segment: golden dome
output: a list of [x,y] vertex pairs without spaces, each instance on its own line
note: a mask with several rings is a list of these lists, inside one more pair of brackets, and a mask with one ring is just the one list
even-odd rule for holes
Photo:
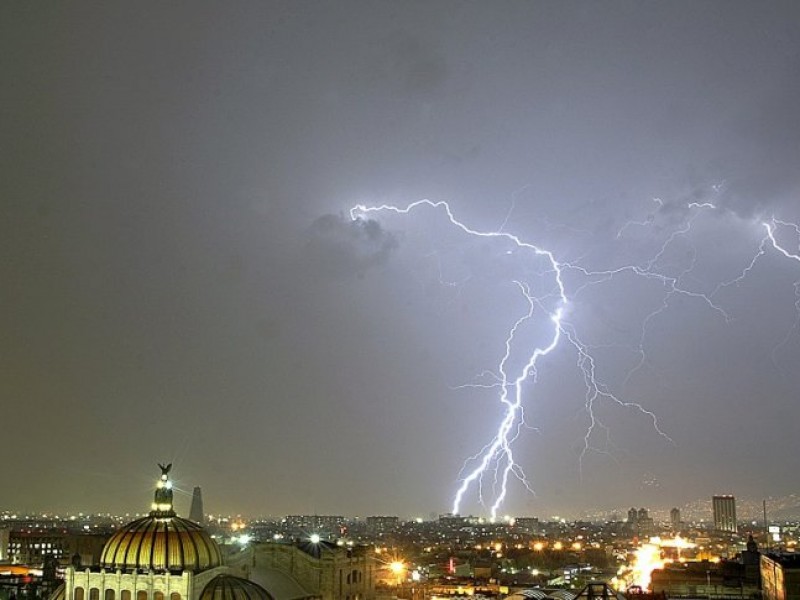
[[157,486],[152,510],[148,516],[132,522],[117,531],[104,546],[100,560],[102,566],[108,569],[150,569],[158,571],[200,571],[222,565],[222,556],[219,548],[202,527],[191,521],[176,516],[172,507],[172,484],[168,477],[170,466],[162,467],[162,474]]
[[222,557],[218,546],[202,528],[193,522],[176,516],[168,517],[149,516],[132,522],[115,533],[105,545],[101,555],[101,565],[108,569],[144,569],[181,571],[185,570],[198,571],[222,565]]
[[66,594],[66,588],[65,583],[61,583],[50,595],[48,600],[65,600]]
[[223,574],[215,577],[207,584],[201,593],[198,600],[273,600],[273,598],[264,588],[253,582],[239,577]]

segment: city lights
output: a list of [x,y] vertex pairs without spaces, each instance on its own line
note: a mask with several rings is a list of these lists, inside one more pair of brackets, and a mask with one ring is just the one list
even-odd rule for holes
[[392,561],[389,566],[391,571],[396,575],[401,575],[405,570],[405,564],[401,561]]

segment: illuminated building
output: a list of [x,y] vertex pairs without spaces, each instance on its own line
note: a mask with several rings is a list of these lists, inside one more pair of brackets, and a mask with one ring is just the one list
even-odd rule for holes
[[65,564],[77,556],[82,564],[94,564],[99,558],[103,547],[108,538],[106,535],[86,533],[87,534],[70,533],[63,530],[43,529],[34,529],[30,530],[14,530],[9,533],[6,555],[8,561],[14,564],[22,564],[32,566],[41,566],[48,556],[53,557],[61,563]]
[[670,521],[672,529],[677,531],[677,530],[681,529],[681,516],[679,508],[672,508],[670,511]]
[[646,508],[638,508],[638,512],[636,508],[631,508],[628,512],[627,523],[632,532],[637,535],[648,535],[653,532],[655,523]]
[[342,516],[312,515],[291,515],[286,517],[285,523],[291,535],[306,536],[311,533],[316,533],[320,534],[324,537],[337,537],[341,535],[344,527],[346,527],[346,519]]
[[399,523],[398,517],[394,516],[371,516],[366,518],[366,528],[369,535],[381,535],[391,533],[397,530]]
[[8,555],[9,546],[10,538],[10,529],[7,527],[0,527],[0,562],[4,562],[9,560]]
[[517,517],[515,520],[514,525],[519,531],[530,534],[538,533],[543,530],[538,517]]
[[234,570],[224,565],[220,548],[202,527],[192,521],[178,517],[173,510],[172,484],[168,475],[171,465],[162,468],[162,474],[157,484],[151,511],[147,517],[137,519],[118,530],[103,547],[98,566],[91,567],[71,566],[65,569],[65,583],[51,596],[51,600],[149,600],[274,600],[273,596],[261,586],[234,575]]
[[299,543],[281,543],[273,542],[252,544],[229,559],[228,564],[240,574],[270,590],[277,600],[297,600],[303,598],[316,598],[322,600],[373,600],[375,596],[377,562],[373,550],[364,546],[347,546],[316,539],[312,542],[307,538]]
[[800,554],[783,554],[767,553],[760,556],[760,568],[763,600],[800,600]]
[[734,496],[730,495],[713,496],[712,502],[714,526],[716,530],[735,533],[737,532],[737,524],[735,500]]

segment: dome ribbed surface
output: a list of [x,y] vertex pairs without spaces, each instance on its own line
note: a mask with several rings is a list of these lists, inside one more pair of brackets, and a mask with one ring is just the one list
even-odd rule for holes
[[108,569],[145,569],[179,571],[200,571],[222,565],[222,558],[220,549],[203,528],[193,522],[174,516],[164,518],[152,515],[132,522],[115,533],[106,544],[101,555],[101,565]]
[[50,595],[48,600],[65,600],[66,594],[66,588],[65,583],[61,583]]
[[230,575],[218,575],[211,580],[204,588],[198,600],[274,600],[272,596],[262,587],[255,583],[245,579]]

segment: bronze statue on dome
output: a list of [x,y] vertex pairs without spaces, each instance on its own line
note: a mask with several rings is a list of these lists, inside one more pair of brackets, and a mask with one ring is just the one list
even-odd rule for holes
[[153,509],[150,516],[169,517],[175,516],[173,509],[173,498],[172,483],[169,479],[169,473],[172,467],[172,462],[165,466],[159,463],[157,463],[161,471],[161,475],[156,487],[154,497]]

